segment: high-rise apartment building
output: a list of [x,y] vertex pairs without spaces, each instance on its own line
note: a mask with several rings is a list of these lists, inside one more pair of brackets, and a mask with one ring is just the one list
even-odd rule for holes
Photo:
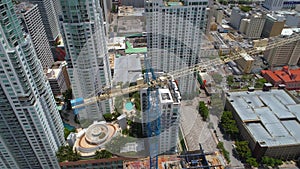
[[240,24],[241,24],[241,20],[245,18],[246,16],[246,14],[245,13],[241,11],[239,7],[233,7],[232,10],[230,18],[230,25],[235,29],[239,30]]
[[[159,154],[171,154],[176,152],[177,148],[178,132],[179,130],[180,116],[181,96],[177,85],[174,79],[172,79],[164,86],[156,90],[148,92],[146,88],[140,91],[142,110],[142,122],[143,126],[142,127],[144,135],[149,136],[149,126],[152,128],[153,131],[157,130],[155,127],[159,126],[159,135],[154,136],[156,137],[157,150],[154,150]],[[148,138],[150,142],[152,138]],[[148,121],[152,124],[149,125]]]
[[[192,66],[200,61],[200,49],[203,35],[205,32],[207,25],[207,14],[208,0],[192,0],[174,1],[152,0],[147,0],[145,4],[147,40],[148,51],[148,55],[151,59],[153,69],[158,71],[171,72],[185,67]],[[179,88],[184,98],[193,97],[196,87],[193,75],[187,75],[178,79],[179,84]]]
[[31,39],[29,35],[23,32],[18,18],[16,14],[11,0],[2,0],[0,4],[0,58],[0,141],[0,168],[7,169],[7,168],[20,169],[46,169],[60,168],[56,156],[56,151],[64,142],[63,124],[55,104],[55,100],[51,92],[50,86],[43,73],[41,63],[38,59]]
[[253,14],[251,15],[249,23],[245,34],[247,38],[254,39],[260,38],[260,37],[262,33],[263,27],[264,29],[265,19],[265,15],[257,13],[258,14]]
[[268,38],[271,37],[280,35],[284,27],[285,23],[285,17],[282,15],[275,15],[267,14],[266,17],[266,19],[262,33],[262,37]]
[[283,66],[287,65],[292,66],[297,65],[300,58],[300,54],[299,56],[300,50],[300,41],[296,41],[285,45],[265,51],[264,56],[267,60],[270,66],[273,67]]
[[241,20],[239,28],[239,32],[245,34],[249,25],[250,21],[250,19],[247,19],[245,18]]
[[53,0],[54,9],[57,16],[57,19],[60,19],[62,16],[62,11],[61,7],[60,0]]
[[42,18],[43,24],[45,28],[48,40],[50,42],[50,46],[53,47],[54,47],[56,40],[60,33],[59,32],[59,28],[57,14],[55,10],[55,5],[54,3],[58,1],[54,0],[56,1],[50,0],[25,0],[35,4],[37,4],[39,9],[40,14]]
[[110,18],[110,14],[112,7],[112,1],[110,0],[101,0],[99,1],[100,3],[100,7],[102,8],[102,12],[105,25],[105,30],[107,37],[109,34],[109,28]]
[[[87,98],[93,96],[97,91],[100,92],[102,87],[111,85],[111,79],[108,54],[101,7],[100,6],[99,1],[75,0],[70,1],[68,0],[61,0],[61,4],[63,11],[62,32],[67,53],[68,71],[73,91],[75,98]],[[79,113],[80,120],[87,119],[90,123],[94,121],[102,119],[102,114],[109,113],[111,112],[111,105],[110,101],[105,101],[100,103],[96,103],[85,107]]]
[[38,57],[42,64],[43,68],[44,69],[51,68],[51,67],[54,63],[54,58],[50,47],[42,20],[38,9],[38,5],[35,4],[35,5],[28,2],[23,2],[16,5],[16,9],[17,13],[20,17],[22,22],[22,26],[24,27],[26,33],[30,34],[35,49]]

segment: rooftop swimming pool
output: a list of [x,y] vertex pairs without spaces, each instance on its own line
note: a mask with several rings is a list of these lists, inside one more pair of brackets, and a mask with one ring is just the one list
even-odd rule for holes
[[132,102],[128,102],[125,104],[125,108],[128,112],[129,111],[133,110],[133,106],[134,106]]

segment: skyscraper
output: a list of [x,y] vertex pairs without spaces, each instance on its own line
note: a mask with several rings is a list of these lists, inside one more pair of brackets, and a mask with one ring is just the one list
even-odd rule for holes
[[260,38],[265,22],[265,15],[263,14],[258,13],[251,15],[249,23],[247,29],[245,33],[246,37],[250,39],[256,39]]
[[233,7],[232,10],[230,18],[230,24],[233,28],[238,30],[240,26],[241,22],[242,19],[246,17],[245,13],[241,12],[241,11],[239,7]]
[[[75,98],[87,98],[93,95],[97,91],[103,87],[111,85],[111,79],[108,55],[107,52],[106,40],[103,22],[102,10],[98,1],[72,0],[73,1],[65,0],[61,0],[61,5],[63,10],[62,33],[64,38],[64,42],[67,50],[67,54],[68,70],[73,91]],[[80,120],[86,119],[90,122],[102,119],[102,114],[109,113],[111,112],[111,106],[110,101],[104,101],[104,102],[93,104],[85,107],[79,114]]]
[[286,20],[284,16],[282,15],[277,15],[267,14],[266,17],[266,19],[262,33],[262,37],[267,37],[267,38],[280,35],[285,25]]
[[21,26],[13,7],[11,0],[2,0],[0,4],[0,40],[0,131],[0,168],[28,169],[55,168],[59,168],[55,153],[64,142],[63,124],[56,108],[54,97],[51,93],[50,85],[46,80],[43,73],[41,64],[36,55],[31,38],[22,32]]
[[21,17],[22,25],[24,28],[26,33],[29,33],[33,42],[34,47],[36,51],[38,57],[42,64],[43,68],[44,69],[51,68],[51,67],[54,63],[54,59],[46,34],[41,17],[41,16],[38,9],[38,5],[35,4],[35,5],[28,2],[23,2],[21,3],[16,5],[17,14]]
[[298,63],[300,59],[300,54],[299,56],[300,50],[300,41],[298,40],[282,46],[276,48],[270,49],[264,52],[264,58],[266,58],[268,62],[268,63],[271,67],[272,70],[274,68],[272,67],[286,66],[284,65],[294,66]]
[[59,11],[56,13],[55,9],[56,7],[58,11],[59,9],[60,11],[60,7],[55,4],[58,0],[52,1],[54,0],[26,0],[34,4],[38,4],[39,11],[42,18],[43,24],[45,28],[48,40],[50,42],[50,46],[54,49],[56,40],[60,33],[59,32],[59,28],[57,14],[58,16]]
[[[154,131],[158,130],[156,128],[158,125],[159,127],[159,135],[154,136],[157,138],[156,145],[157,143],[157,150],[154,150],[159,154],[171,154],[176,152],[177,148],[178,133],[179,129],[180,118],[181,96],[176,83],[174,79],[168,81],[167,85],[156,90],[148,92],[147,89],[143,89],[140,94],[141,98],[142,112],[142,127],[144,135],[149,136],[149,128],[151,126],[152,130]],[[148,124],[148,122],[152,122],[150,126]],[[148,138],[150,142],[152,138]],[[148,93],[150,96],[149,98]]]
[[[207,25],[207,14],[208,0],[191,0],[177,1],[149,0],[145,2],[145,9],[147,26],[146,27],[147,32],[148,54],[152,62],[152,66],[154,70],[168,72],[180,69],[185,67],[192,66],[197,63],[199,63],[200,49],[203,33],[205,33]],[[192,74],[178,79],[179,83],[179,88],[184,98],[186,98],[194,95],[196,87]]]

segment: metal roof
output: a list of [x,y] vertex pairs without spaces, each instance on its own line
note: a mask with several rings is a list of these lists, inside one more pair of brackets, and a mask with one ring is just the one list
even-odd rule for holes
[[229,92],[227,98],[230,102],[237,113],[244,123],[246,128],[256,141],[262,146],[278,146],[296,144],[300,144],[300,105],[283,90],[272,90],[267,92],[259,91],[250,92],[246,91],[236,92]]

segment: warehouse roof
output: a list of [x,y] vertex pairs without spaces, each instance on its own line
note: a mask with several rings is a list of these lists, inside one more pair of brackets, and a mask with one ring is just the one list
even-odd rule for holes
[[258,143],[262,146],[278,146],[296,144],[300,144],[300,103],[297,103],[288,93],[283,90],[272,90],[267,92],[259,91],[249,92],[245,91],[239,92],[232,92],[228,93],[227,98],[230,102],[241,120],[243,121],[244,125],[249,132]]

